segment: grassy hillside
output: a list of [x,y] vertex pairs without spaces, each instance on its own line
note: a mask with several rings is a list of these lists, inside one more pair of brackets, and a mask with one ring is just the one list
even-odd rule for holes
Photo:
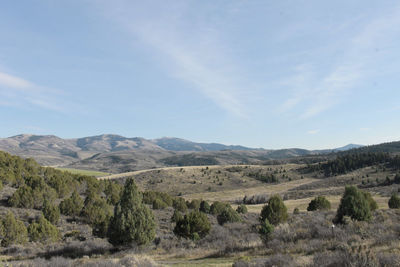
[[[45,199],[56,207],[60,207],[77,192],[82,204],[80,211],[75,214],[61,214],[60,219],[53,224],[59,232],[58,240],[34,241],[34,237],[29,235],[26,241],[20,244],[3,245],[0,249],[3,258],[15,266],[22,264],[34,266],[75,265],[92,266],[101,263],[111,267],[134,262],[139,266],[233,266],[332,266],[345,266],[364,261],[371,262],[377,266],[397,266],[400,261],[400,243],[398,239],[399,210],[388,209],[387,203],[390,196],[400,190],[400,184],[385,181],[394,181],[397,170],[381,164],[365,166],[326,178],[322,169],[314,168],[305,172],[306,164],[198,166],[173,167],[116,175],[99,180],[89,176],[42,167],[32,160],[26,160],[0,152],[0,176],[3,186],[0,192],[0,213],[4,219],[9,211],[27,227],[38,221],[42,213]],[[128,246],[113,246],[108,241],[107,234],[103,235],[100,226],[110,218],[102,215],[118,203],[122,186],[128,177],[133,177],[143,194],[143,203],[151,210],[156,222],[155,239],[146,246],[138,248],[132,244]],[[226,203],[235,210],[242,203],[247,207],[248,213],[239,214],[239,221],[220,224],[220,213],[206,213],[211,227],[208,234],[199,239],[182,238],[174,232],[176,223],[171,221],[176,209],[183,209],[182,215],[198,210],[201,198],[210,205],[217,201]],[[345,224],[340,224],[332,231],[331,226],[345,186],[351,184],[371,193],[378,206],[378,210],[372,212],[372,219],[368,222],[349,221]],[[287,222],[276,225],[267,242],[261,239],[258,231],[260,223],[258,219],[262,209],[271,196],[279,193],[289,213]],[[327,211],[307,211],[308,205],[313,198],[320,195],[325,196],[331,203],[332,208]],[[9,201],[17,195],[26,197],[34,196],[32,203]],[[106,218],[99,223],[95,218]],[[0,239],[4,239],[0,226]],[[293,213],[297,207],[298,213]]]

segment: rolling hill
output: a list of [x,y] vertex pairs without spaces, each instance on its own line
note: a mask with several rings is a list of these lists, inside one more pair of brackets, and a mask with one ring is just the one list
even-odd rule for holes
[[200,143],[173,137],[166,137],[152,140],[139,137],[129,138],[113,134],[108,134],[79,138],[65,139],[52,135],[40,135],[23,134],[0,139],[0,150],[8,152],[25,158],[32,157],[42,165],[51,166],[64,166],[110,172],[121,172],[168,166],[206,165],[223,164],[259,164],[267,160],[277,160],[302,156],[319,155],[354,148],[358,145],[349,145],[341,148],[328,150],[309,150],[296,148],[272,150],[257,148],[253,148],[237,145],[227,145],[216,143]]

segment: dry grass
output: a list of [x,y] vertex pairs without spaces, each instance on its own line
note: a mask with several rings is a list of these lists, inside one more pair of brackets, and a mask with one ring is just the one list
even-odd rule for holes
[[239,199],[243,199],[244,196],[249,196],[261,194],[266,194],[270,195],[275,194],[283,194],[293,188],[316,181],[318,179],[308,178],[277,184],[263,184],[265,185],[250,188],[242,189],[228,190],[216,192],[208,192],[193,194],[183,195],[187,199],[205,199],[209,201],[220,201],[233,202]]
[[[314,197],[309,197],[311,198],[293,199],[284,201],[289,213],[292,213],[295,208],[297,208],[301,211],[307,211],[308,204],[309,204]],[[379,210],[380,209],[388,209],[388,202],[389,198],[376,195],[373,195],[374,200],[377,202]],[[325,195],[325,196],[331,203],[331,210],[337,210],[338,207],[340,202],[341,196],[342,195]],[[260,204],[256,205],[247,205],[248,211],[248,212],[259,213],[260,213],[262,208],[265,204]]]

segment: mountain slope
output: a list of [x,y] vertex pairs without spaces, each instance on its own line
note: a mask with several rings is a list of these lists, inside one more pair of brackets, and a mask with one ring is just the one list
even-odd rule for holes
[[176,151],[210,151],[233,150],[257,150],[255,149],[242,146],[234,145],[226,145],[215,143],[198,143],[190,141],[184,139],[169,137],[162,138],[151,140],[156,144],[161,147],[167,150]]

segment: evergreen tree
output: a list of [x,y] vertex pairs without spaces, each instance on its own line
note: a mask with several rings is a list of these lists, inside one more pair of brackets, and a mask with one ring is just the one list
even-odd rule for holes
[[266,219],[262,221],[260,226],[259,229],[259,233],[262,240],[265,244],[267,243],[270,238],[271,234],[273,233],[274,227],[273,225],[269,223],[268,219]]
[[246,212],[248,211],[246,205],[242,204],[241,204],[237,207],[236,211],[239,213],[243,213],[242,214],[248,213]]
[[365,195],[364,196],[368,203],[371,211],[374,211],[379,208],[378,207],[377,202],[373,199],[371,194],[369,193],[371,192],[363,191],[361,192]]
[[226,206],[224,210],[219,214],[218,213],[217,219],[219,224],[222,225],[228,222],[237,222],[241,220],[241,218],[239,214],[230,206]]
[[53,224],[57,224],[59,220],[60,216],[60,211],[58,207],[58,206],[53,205],[52,206],[48,200],[45,200],[44,202],[42,211],[44,216],[47,220]]
[[28,240],[27,228],[25,226],[23,222],[15,218],[13,213],[9,212],[8,212],[5,217],[1,220],[0,225],[0,234],[2,237],[1,245],[6,247],[7,246],[14,244],[23,244],[27,242]]
[[287,209],[282,199],[279,195],[274,195],[269,199],[267,203],[263,208],[261,212],[260,217],[261,222],[264,222],[266,218],[269,222],[270,223],[274,225],[277,225],[282,222],[284,222],[288,219]]
[[138,191],[137,187],[132,178],[129,178],[125,184],[121,198],[114,210],[114,215],[111,219],[108,234],[109,242],[115,245],[128,245],[134,243],[138,245],[144,245],[152,241],[155,236],[155,224],[154,217],[151,211],[142,201],[142,194]]
[[177,221],[174,231],[175,234],[183,237],[188,238],[195,240],[202,238],[208,234],[211,228],[211,225],[208,219],[206,214],[198,211],[193,211],[186,215],[185,215],[183,219]]
[[105,237],[107,233],[109,222],[112,215],[112,206],[109,205],[105,199],[96,194],[90,195],[85,199],[85,206],[82,211],[82,215],[93,228],[93,234],[100,237]]
[[307,211],[324,210],[330,210],[331,206],[330,202],[324,197],[323,196],[319,196],[315,198],[308,204]]
[[50,241],[51,242],[55,242],[59,240],[60,238],[60,233],[57,228],[42,216],[41,216],[38,221],[33,223],[29,225],[28,229],[28,233],[31,240],[37,242],[46,243]]
[[371,219],[371,212],[370,205],[368,201],[362,191],[357,188],[353,186],[346,186],[344,194],[341,199],[340,203],[335,220],[335,221],[339,223],[343,223],[343,216],[349,216],[354,220],[363,221],[367,221]]
[[400,207],[400,197],[398,195],[394,194],[393,194],[389,200],[388,203],[389,208],[392,209],[399,209]]
[[79,195],[75,189],[70,198],[64,200],[60,203],[59,207],[62,214],[75,217],[79,215],[82,210],[84,203],[82,199]]
[[210,206],[208,202],[204,200],[200,203],[200,209],[198,209],[202,212],[206,213],[210,213]]
[[174,222],[175,223],[183,219],[184,218],[183,216],[178,210],[174,210],[173,216],[171,218],[171,222]]

